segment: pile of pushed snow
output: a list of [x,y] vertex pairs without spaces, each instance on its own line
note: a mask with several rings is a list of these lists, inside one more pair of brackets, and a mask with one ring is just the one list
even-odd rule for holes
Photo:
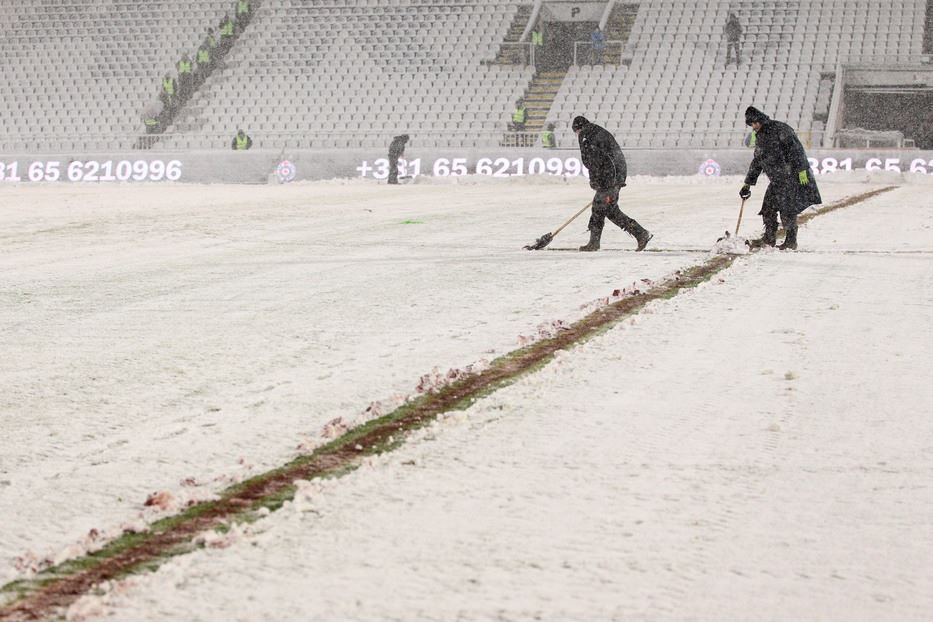
[[727,231],[725,236],[716,242],[712,250],[712,254],[723,255],[741,255],[748,254],[750,250],[747,239],[739,235],[732,236]]

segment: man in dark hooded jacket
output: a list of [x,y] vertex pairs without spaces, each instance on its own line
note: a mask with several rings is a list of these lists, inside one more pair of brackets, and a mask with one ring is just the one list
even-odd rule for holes
[[395,136],[390,144],[388,153],[389,169],[388,184],[398,185],[398,160],[404,153],[406,144],[409,140],[409,136],[406,134]]
[[765,114],[753,107],[749,107],[745,114],[746,125],[751,126],[756,136],[754,157],[740,193],[741,198],[746,199],[751,196],[750,186],[755,185],[762,171],[768,176],[770,182],[759,213],[763,219],[765,229],[762,238],[754,242],[752,246],[775,245],[779,214],[786,233],[785,240],[780,246],[781,250],[797,248],[797,215],[808,207],[822,202],[816,182],[804,149],[791,127],[784,123],[772,120]]
[[623,213],[618,206],[619,190],[626,185],[627,172],[625,159],[622,150],[611,133],[581,116],[577,116],[572,123],[572,129],[577,134],[583,164],[588,169],[591,189],[597,190],[592,203],[592,210],[589,226],[590,242],[578,250],[585,251],[599,251],[601,235],[606,218],[633,236],[637,242],[637,251],[643,251],[652,235],[634,220]]

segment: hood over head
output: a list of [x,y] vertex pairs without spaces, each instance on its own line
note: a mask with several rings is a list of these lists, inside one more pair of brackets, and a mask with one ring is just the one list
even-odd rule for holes
[[755,122],[765,123],[771,119],[764,113],[753,107],[749,106],[745,112],[745,124],[750,127]]
[[582,116],[578,116],[573,119],[572,126],[572,130],[575,131],[579,130],[590,124],[589,120]]

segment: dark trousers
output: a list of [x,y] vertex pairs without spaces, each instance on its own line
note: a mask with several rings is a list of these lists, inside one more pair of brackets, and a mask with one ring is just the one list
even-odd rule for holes
[[770,245],[775,243],[778,226],[778,215],[788,238],[796,241],[798,226],[797,221],[798,207],[794,197],[795,189],[785,184],[776,183],[772,182],[766,191],[761,210],[759,213],[762,217],[764,229],[763,241]]
[[600,236],[607,218],[612,222],[631,235],[637,238],[645,231],[639,223],[622,212],[618,206],[619,186],[607,191],[597,191],[594,197],[591,215],[588,228],[596,237]]
[[388,184],[398,184],[398,159],[394,157],[389,157],[389,167]]
[[735,54],[735,61],[737,66],[741,65],[740,49],[738,40],[731,40],[727,42],[727,56],[726,63],[727,67],[732,61],[731,61],[733,50]]

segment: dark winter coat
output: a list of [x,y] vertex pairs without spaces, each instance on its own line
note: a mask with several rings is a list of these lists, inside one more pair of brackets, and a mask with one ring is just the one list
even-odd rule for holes
[[406,144],[409,140],[409,136],[404,134],[394,137],[389,147],[389,160],[392,161],[398,160],[404,153]]
[[605,129],[587,121],[580,130],[578,137],[582,162],[589,172],[590,185],[594,190],[606,192],[626,185],[627,170],[625,157],[619,145],[611,133]]
[[742,34],[743,30],[738,19],[730,17],[724,29],[728,41],[739,41]]
[[[768,176],[770,183],[763,206],[764,210],[772,209],[779,212],[800,213],[808,207],[822,202],[819,190],[804,149],[791,127],[784,123],[772,120],[755,109],[750,108],[747,114],[758,115],[755,119],[764,123],[756,133],[756,139],[754,157],[745,180],[746,185],[755,185],[762,171]],[[800,171],[808,171],[809,185],[800,185],[799,176]]]

